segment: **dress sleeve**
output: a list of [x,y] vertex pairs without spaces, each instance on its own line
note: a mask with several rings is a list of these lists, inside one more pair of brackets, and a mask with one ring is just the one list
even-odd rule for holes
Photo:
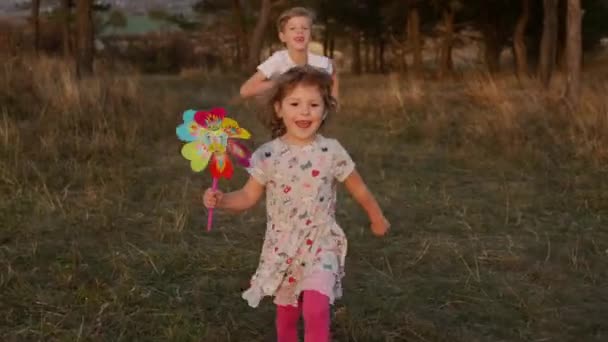
[[352,173],[355,168],[355,164],[351,157],[341,144],[337,140],[333,140],[332,149],[332,171],[334,178],[341,182],[342,182]]
[[250,160],[250,166],[246,169],[249,174],[257,181],[261,184],[265,185],[269,179],[271,172],[271,160],[272,152],[268,145],[263,145],[252,153]]

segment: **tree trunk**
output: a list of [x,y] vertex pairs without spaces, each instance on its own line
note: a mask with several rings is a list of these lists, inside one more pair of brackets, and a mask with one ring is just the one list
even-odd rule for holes
[[407,29],[409,44],[411,46],[413,53],[413,68],[415,73],[419,74],[422,68],[422,47],[420,33],[420,18],[419,11],[417,7],[411,7],[408,13],[408,20]]
[[403,44],[402,46],[398,48],[395,54],[395,56],[397,60],[396,64],[400,73],[405,74],[407,73],[408,69],[408,67],[406,57],[406,52],[405,47]]
[[361,59],[361,50],[360,46],[361,40],[361,32],[357,29],[353,29],[352,38],[351,36],[352,42],[352,61],[351,70],[353,74],[360,75],[362,70]]
[[271,0],[262,0],[258,19],[252,35],[251,40],[248,57],[248,69],[255,69],[259,61],[260,54],[265,33],[270,17],[271,6],[272,4]]
[[515,61],[517,66],[517,75],[519,79],[526,77],[528,74],[527,49],[525,38],[525,34],[530,14],[530,0],[522,0],[521,3],[522,7],[522,11],[517,23],[514,31],[513,44]]
[[377,39],[372,40],[372,58],[373,56],[372,63],[372,71],[376,74],[379,70],[379,43]]
[[566,55],[567,75],[566,98],[569,104],[573,110],[577,108],[580,102],[581,86],[581,72],[582,50],[582,38],[581,29],[582,21],[581,0],[567,0],[567,26]]
[[[506,44],[509,37],[514,37],[514,32],[511,25],[506,23],[505,15],[501,12],[506,9],[502,6],[496,6],[490,2],[484,2],[483,11],[481,15],[483,24],[482,28],[484,41],[484,58],[486,66],[489,72],[493,74],[500,70],[500,59],[503,48]],[[524,38],[525,40],[525,27],[524,29]]]
[[92,16],[92,0],[78,0],[76,10],[77,19],[76,17],[78,34],[77,43],[78,47],[77,52],[77,73],[78,77],[83,77],[91,75],[93,72],[93,41],[94,37],[93,33]]
[[369,35],[365,32],[363,41],[364,45],[364,56],[365,72],[369,74],[371,67],[370,60],[370,42]]
[[335,46],[335,37],[332,32],[330,37],[329,44],[329,58],[333,59],[334,58]]
[[62,41],[64,57],[66,58],[70,57],[71,53],[71,48],[70,25],[70,0],[61,0],[61,21]]
[[386,44],[384,39],[380,38],[378,43],[379,47],[378,49],[379,51],[379,72],[384,74],[385,70],[385,54]]
[[445,30],[441,45],[440,54],[439,78],[442,78],[447,75],[451,73],[453,70],[452,51],[454,26],[455,12],[450,9],[445,9],[443,13],[444,26]]
[[39,53],[40,33],[39,11],[40,7],[40,0],[32,0],[31,5],[31,21],[33,32],[34,37],[33,38],[33,45],[35,53],[37,54]]
[[236,25],[237,47],[237,63],[241,66],[243,62],[248,60],[247,56],[248,50],[248,42],[245,17],[243,11],[240,0],[233,0],[232,3],[233,8],[233,12],[235,19]]
[[409,11],[408,13],[408,18],[406,21],[405,34],[400,42],[398,47],[396,47],[395,57],[397,58],[397,65],[399,72],[405,74],[408,68],[406,54],[408,46],[409,34],[410,28]]
[[328,16],[325,16],[324,25],[323,44],[323,55],[327,57],[329,57],[329,44],[331,31],[330,30],[329,21]]
[[395,63],[398,69],[399,73],[406,74],[407,74],[408,70],[407,58],[406,54],[407,50],[407,36],[404,36],[403,38],[394,49],[394,58],[396,59]]
[[557,10],[558,6],[558,0],[543,0],[544,16],[539,59],[539,76],[542,83],[546,89],[549,85],[553,70],[554,70],[556,61],[556,54],[558,34],[558,14]]
[[483,15],[482,13],[484,23],[482,28],[484,48],[483,53],[484,62],[489,73],[493,74],[499,71],[500,67],[500,56],[502,48],[502,41],[499,36],[499,25],[498,14],[495,9],[488,5],[485,5]]
[[484,55],[483,55],[488,72],[494,74],[500,70],[500,54],[502,49],[502,45],[498,36],[498,30],[495,23],[489,22],[485,29],[483,33],[484,39]]
[[558,30],[557,37],[556,52],[555,71],[559,70],[565,72],[567,71],[566,52],[567,28],[567,17],[568,7],[567,0],[558,1],[558,10],[557,8],[558,15],[557,24]]

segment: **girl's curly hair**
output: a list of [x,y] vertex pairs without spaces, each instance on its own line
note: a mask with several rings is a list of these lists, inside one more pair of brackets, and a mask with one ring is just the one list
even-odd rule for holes
[[[298,85],[317,86],[323,100],[325,113],[329,113],[335,109],[337,103],[335,99],[331,94],[332,78],[328,73],[309,65],[295,66],[276,78],[274,87],[269,92],[266,104],[267,108],[265,115],[262,120],[265,125],[271,132],[273,139],[281,136],[286,133],[286,128],[282,119],[278,117],[275,108],[275,103],[281,103],[293,90]],[[326,122],[327,116],[322,121],[321,126]]]

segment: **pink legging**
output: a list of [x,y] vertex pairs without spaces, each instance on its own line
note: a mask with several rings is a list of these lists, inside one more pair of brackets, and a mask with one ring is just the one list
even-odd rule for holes
[[306,290],[302,292],[302,298],[299,307],[289,306],[277,306],[276,326],[277,330],[277,342],[298,342],[298,323],[300,316],[300,307],[301,307],[304,320],[304,324],[305,342],[330,342],[330,310],[328,297],[316,291]]

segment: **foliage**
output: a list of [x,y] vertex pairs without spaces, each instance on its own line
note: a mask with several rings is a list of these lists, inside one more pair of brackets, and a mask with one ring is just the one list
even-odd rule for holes
[[608,22],[606,19],[608,16],[608,1],[604,0],[582,0],[582,6],[585,12],[584,11],[582,26],[584,47],[587,49],[593,48],[598,43],[600,39],[606,37],[608,34]]
[[114,27],[126,27],[127,25],[127,19],[125,15],[122,11],[117,10],[113,10],[109,12],[105,25],[108,25]]
[[200,22],[194,20],[185,16],[184,14],[180,13],[169,13],[161,9],[152,9],[148,11],[148,17],[159,20],[164,21],[177,25],[180,29],[190,31],[197,30],[200,26]]

